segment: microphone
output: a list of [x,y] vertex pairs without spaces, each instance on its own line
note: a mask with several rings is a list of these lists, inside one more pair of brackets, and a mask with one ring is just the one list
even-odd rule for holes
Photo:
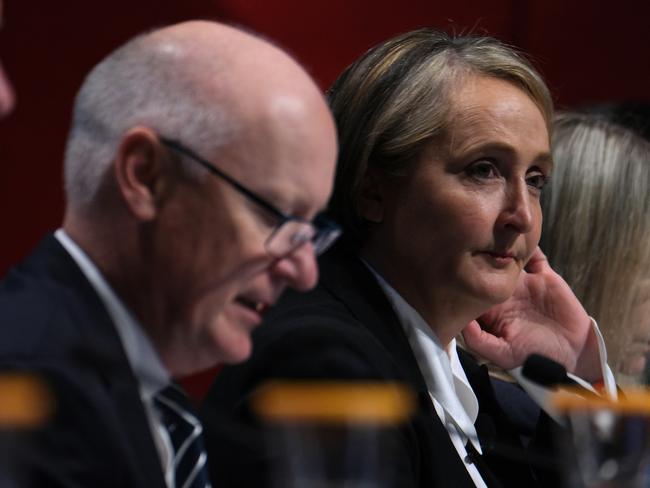
[[565,367],[559,363],[545,356],[538,354],[530,354],[524,363],[522,369],[523,376],[540,385],[551,388],[555,388],[563,386],[568,386],[591,392],[568,375]]

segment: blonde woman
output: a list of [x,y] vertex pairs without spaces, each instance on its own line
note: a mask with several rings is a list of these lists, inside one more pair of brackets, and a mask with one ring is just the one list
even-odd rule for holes
[[[330,91],[330,103],[337,123],[340,147],[335,188],[328,208],[346,229],[343,240],[320,260],[321,279],[316,289],[306,295],[290,294],[266,317],[267,323],[256,332],[253,356],[244,366],[220,372],[204,408],[209,455],[221,461],[212,469],[215,486],[269,486],[266,471],[277,451],[265,451],[262,443],[243,452],[210,433],[220,425],[211,414],[226,410],[232,422],[240,421],[256,427],[248,406],[249,395],[268,378],[291,378],[402,381],[418,394],[417,413],[405,427],[390,438],[390,451],[373,470],[390,488],[431,487],[540,486],[540,482],[511,422],[499,406],[486,371],[467,353],[456,349],[455,337],[463,331],[468,346],[504,369],[519,366],[531,351],[547,354],[590,382],[602,378],[597,335],[585,311],[537,247],[541,228],[540,194],[553,166],[550,150],[551,97],[541,77],[523,57],[492,37],[454,37],[426,28],[389,40],[368,51],[341,75]],[[364,467],[352,452],[353,466]]]
[[620,384],[639,383],[650,351],[650,143],[631,130],[610,122],[606,117],[595,114],[564,113],[556,117],[553,134],[553,156],[555,167],[552,184],[547,187],[542,199],[544,218],[541,246],[554,269],[564,277],[583,304],[598,321],[607,345],[609,360]]

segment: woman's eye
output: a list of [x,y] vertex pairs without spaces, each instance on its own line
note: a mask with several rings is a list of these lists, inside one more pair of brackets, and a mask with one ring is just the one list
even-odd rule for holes
[[542,190],[547,183],[549,178],[541,173],[535,173],[527,176],[526,181],[529,186],[538,190]]
[[497,170],[494,164],[488,161],[481,161],[475,163],[468,167],[466,171],[469,176],[479,179],[487,179],[496,177],[498,174]]

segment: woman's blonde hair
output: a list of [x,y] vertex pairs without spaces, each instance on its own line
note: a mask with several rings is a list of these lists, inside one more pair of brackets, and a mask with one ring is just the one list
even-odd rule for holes
[[629,324],[630,312],[639,301],[639,283],[650,276],[650,143],[629,130],[605,120],[602,116],[572,113],[563,113],[556,118],[553,134],[553,155],[555,166],[551,184],[546,187],[542,196],[544,219],[542,236],[540,244],[554,269],[563,276],[590,314],[598,321],[606,342],[611,366],[618,371],[637,324]]
[[417,159],[423,150],[431,141],[444,134],[450,118],[450,94],[469,75],[481,75],[505,80],[522,89],[536,103],[549,126],[552,120],[553,106],[549,91],[540,75],[525,58],[514,49],[492,38],[468,36],[455,37],[432,29],[421,29],[400,35],[372,48],[343,72],[329,91],[329,100],[338,126],[340,150],[334,193],[330,202],[330,211],[343,225],[349,237],[358,242],[364,236],[365,224],[358,211],[357,206],[362,179],[369,168],[379,169],[390,175],[401,175],[409,164]]

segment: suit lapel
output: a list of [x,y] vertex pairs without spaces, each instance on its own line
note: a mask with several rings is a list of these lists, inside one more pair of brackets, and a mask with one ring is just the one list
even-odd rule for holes
[[121,426],[129,426],[124,430],[125,440],[131,453],[129,459],[133,461],[133,468],[143,479],[142,486],[161,487],[165,485],[160,459],[150,431],[149,422],[144,411],[138,391],[130,381],[115,381],[111,389],[111,394]]
[[523,446],[515,429],[499,405],[490,381],[487,367],[478,364],[470,354],[459,348],[458,352],[460,360],[469,382],[479,401],[479,412],[476,424],[476,429],[484,452],[483,458],[487,467],[502,481],[508,480],[508,485],[526,486],[537,486],[536,482],[527,459],[527,451]]
[[345,246],[337,246],[330,253],[326,254],[320,264],[321,274],[321,285],[346,305],[354,317],[369,330],[381,343],[386,349],[389,355],[395,358],[396,366],[400,369],[411,385],[419,393],[427,392],[427,388],[409,344],[408,340],[398,319],[383,291],[370,271],[357,256],[348,252]]
[[78,334],[73,354],[79,367],[92,371],[96,378],[104,387],[115,417],[116,437],[120,439],[131,472],[138,480],[137,486],[165,486],[161,464],[140,396],[138,383],[132,371],[116,330],[104,305],[77,265],[54,237],[50,236],[42,244],[37,254],[45,260],[40,262],[47,268],[46,276],[50,276],[68,288],[71,295],[76,297],[78,306],[75,312],[75,324]]
[[420,440],[418,453],[423,470],[419,486],[454,487],[452,488],[475,487],[450,439],[448,432],[435,411],[424,380],[403,328],[383,291],[370,271],[357,256],[347,250],[346,246],[339,244],[322,258],[320,263],[321,277],[320,285],[346,305],[351,314],[375,336],[385,348],[388,356],[393,358],[396,369],[400,371],[402,376],[417,395],[418,411],[412,423]]

